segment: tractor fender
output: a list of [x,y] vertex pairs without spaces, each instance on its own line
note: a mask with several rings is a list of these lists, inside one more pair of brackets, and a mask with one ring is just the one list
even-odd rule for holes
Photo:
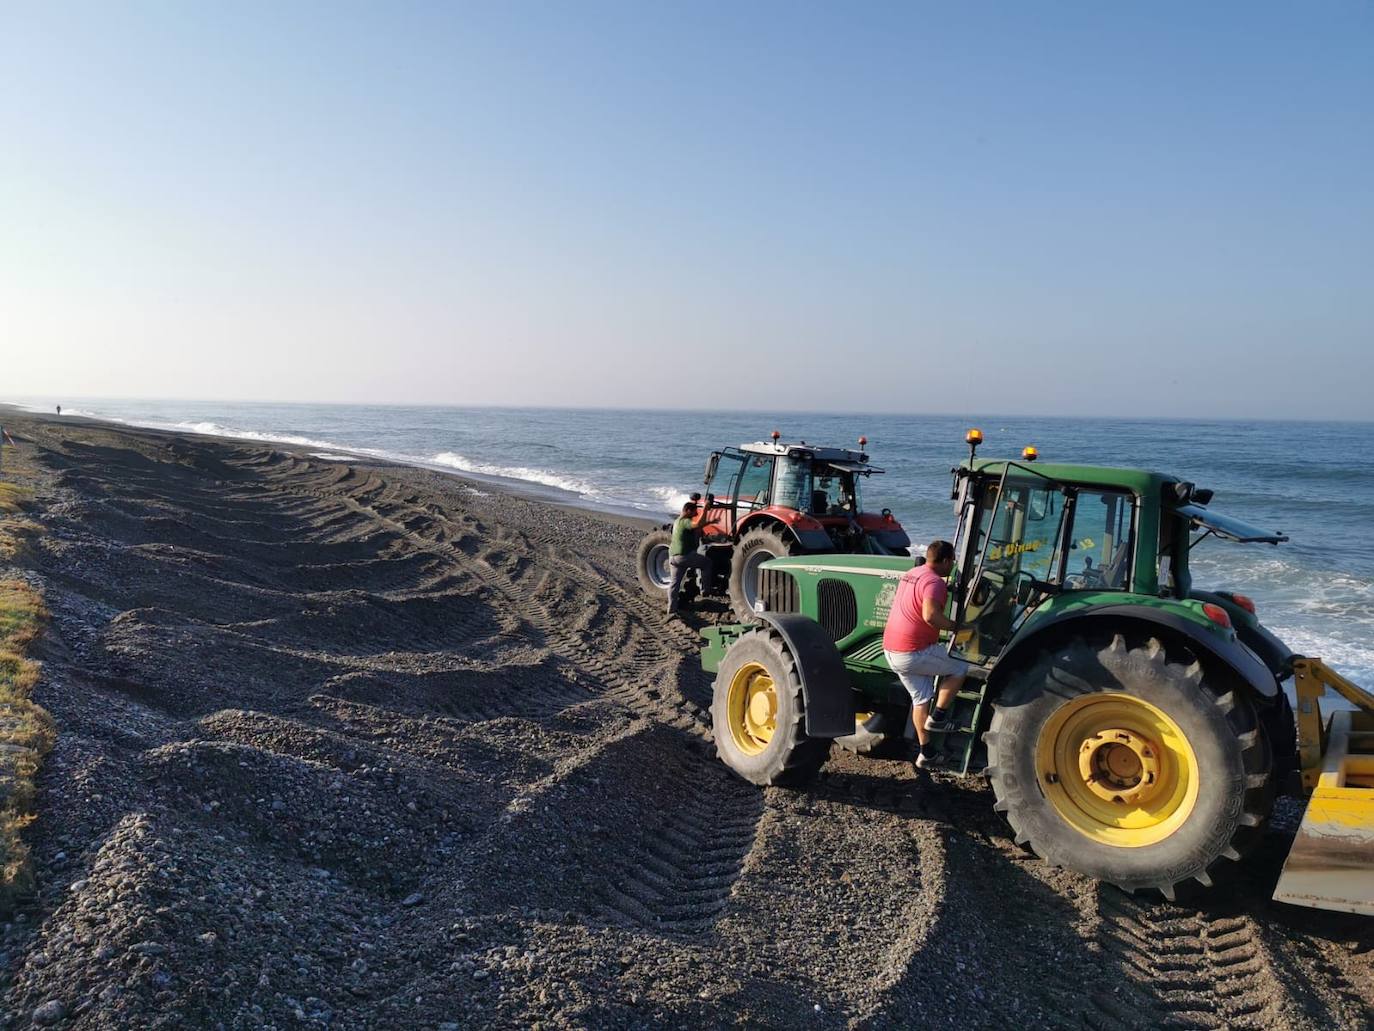
[[834,545],[821,523],[791,510],[767,508],[752,513],[740,522],[737,532],[741,535],[750,530],[765,527],[772,527],[794,540],[804,551],[833,551]]
[[1063,637],[1066,633],[1089,634],[1096,626],[1119,626],[1125,622],[1145,631],[1164,629],[1174,640],[1183,639],[1193,649],[1204,666],[1222,666],[1232,671],[1255,695],[1267,700],[1276,697],[1280,689],[1275,675],[1258,655],[1237,638],[1228,640],[1217,636],[1194,622],[1176,614],[1145,605],[1120,604],[1095,608],[1089,613],[1069,610],[1031,624],[1030,631],[1016,640],[997,662],[989,679],[995,686],[1002,675],[1031,660],[1048,639]]
[[818,622],[799,614],[765,611],[756,613],[758,619],[767,623],[782,636],[796,660],[804,698],[807,736],[814,738],[834,738],[854,733],[855,710],[852,690],[843,659],[830,637]]
[[1294,653],[1274,634],[1257,620],[1254,615],[1237,605],[1231,592],[1218,592],[1212,593],[1193,590],[1188,596],[1193,599],[1221,604],[1231,615],[1234,627],[1240,640],[1260,657],[1280,682],[1292,674],[1291,664]]
[[891,551],[910,548],[912,540],[900,523],[885,510],[886,515],[876,515],[872,513],[861,513],[856,520],[860,527],[874,540],[883,547]]

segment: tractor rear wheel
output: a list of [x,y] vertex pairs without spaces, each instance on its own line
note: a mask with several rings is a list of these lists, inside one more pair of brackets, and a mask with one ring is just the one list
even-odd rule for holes
[[1249,700],[1227,686],[1208,682],[1199,663],[1171,662],[1156,638],[1132,649],[1119,633],[1109,642],[1074,642],[1042,653],[1037,661],[1012,677],[1000,695],[986,740],[997,810],[1004,812],[1019,844],[1026,844],[1047,861],[1132,890],[1155,889],[1170,899],[1199,886],[1210,886],[1223,860],[1237,861],[1258,842],[1273,799],[1270,750]]
[[810,739],[805,732],[805,704],[798,660],[781,635],[767,626],[746,631],[727,651],[716,674],[711,711],[716,750],[723,762],[743,778],[755,784],[797,786],[811,779],[824,763],[830,751],[830,739]]
[[784,536],[782,532],[766,527],[762,527],[746,532],[734,547],[731,559],[729,590],[731,604],[736,618],[742,622],[756,622],[754,605],[758,598],[759,567],[766,561],[795,554],[800,550],[791,539]]
[[669,563],[669,551],[671,543],[671,531],[660,528],[649,532],[641,540],[636,553],[636,568],[640,585],[654,598],[661,601],[666,595],[671,585],[671,569]]

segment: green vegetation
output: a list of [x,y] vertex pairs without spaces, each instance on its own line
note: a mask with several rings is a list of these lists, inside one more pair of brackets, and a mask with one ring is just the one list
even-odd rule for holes
[[[40,594],[20,579],[0,580],[0,913],[6,912],[31,885],[27,846],[22,842],[22,829],[34,819],[32,809],[35,774],[54,741],[54,727],[49,714],[29,698],[39,675],[39,665],[25,654],[42,629],[48,614]],[[37,523],[16,516],[31,492],[8,481],[0,484],[0,561],[11,561],[22,548],[24,540],[40,530]]]
[[[41,525],[19,515],[27,506],[33,491],[11,481],[0,480],[0,562],[12,562],[23,553],[26,540],[41,531]],[[6,447],[4,451],[4,468],[9,473],[26,471],[27,464],[16,455],[16,448]]]

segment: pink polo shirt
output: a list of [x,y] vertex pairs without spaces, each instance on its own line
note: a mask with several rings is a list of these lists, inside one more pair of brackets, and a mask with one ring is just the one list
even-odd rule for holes
[[947,584],[929,565],[912,568],[902,575],[884,631],[883,646],[887,652],[916,652],[937,643],[940,632],[923,618],[923,604],[926,599],[934,600],[937,611],[943,612],[948,592]]

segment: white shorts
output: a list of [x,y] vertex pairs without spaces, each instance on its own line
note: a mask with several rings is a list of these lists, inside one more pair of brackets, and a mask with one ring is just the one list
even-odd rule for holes
[[890,666],[917,705],[929,703],[935,694],[934,677],[939,676],[954,676],[965,675],[969,668],[968,663],[950,656],[943,646],[938,643],[916,652],[884,652]]

